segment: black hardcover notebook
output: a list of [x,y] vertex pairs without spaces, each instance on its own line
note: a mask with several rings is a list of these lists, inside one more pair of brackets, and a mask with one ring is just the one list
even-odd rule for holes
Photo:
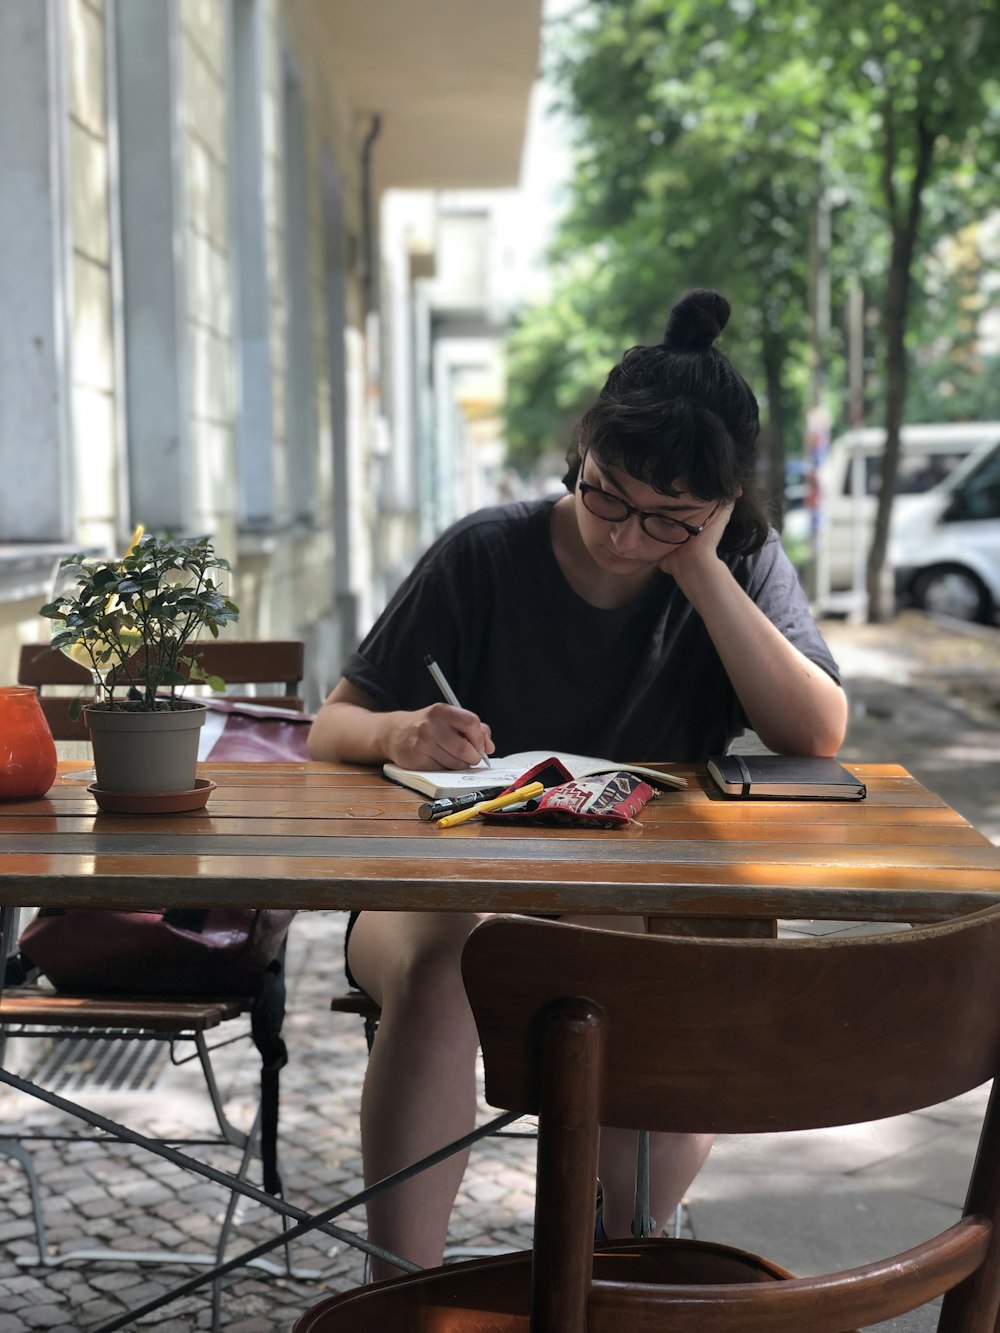
[[709,756],[707,769],[720,789],[727,795],[739,798],[765,797],[795,799],[851,800],[865,798],[866,786],[834,758],[773,755],[739,755]]

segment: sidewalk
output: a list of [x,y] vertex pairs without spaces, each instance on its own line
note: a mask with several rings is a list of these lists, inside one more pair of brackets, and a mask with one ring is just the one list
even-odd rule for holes
[[936,621],[915,612],[904,612],[887,626],[850,625],[842,621],[825,621],[821,628],[844,674],[852,708],[847,740],[841,756],[856,760],[896,760],[942,797],[995,843],[1000,843],[1000,629]]
[[[684,1233],[754,1248],[801,1273],[854,1262],[913,1243],[957,1217],[983,1097],[981,1090],[935,1111],[843,1130],[720,1141],[690,1193]],[[823,625],[852,695],[852,718],[843,757],[860,760],[897,760],[1000,843],[1000,632],[954,632],[916,617],[901,617],[889,627]],[[310,913],[307,929],[291,930],[287,1035],[291,1059],[283,1078],[281,1148],[286,1197],[298,1206],[318,1209],[361,1184],[357,1113],[365,1062],[361,1023],[328,1013],[329,995],[341,985],[342,914]],[[201,1248],[211,1232],[206,1218],[222,1212],[222,1191],[209,1184],[191,1185],[166,1163],[147,1164],[133,1152],[103,1144],[45,1144],[35,1149],[51,1243],[77,1247],[98,1242],[122,1248]],[[0,1155],[0,1333],[79,1333],[187,1275],[190,1270],[80,1264],[49,1270],[15,1263],[36,1253],[21,1169]],[[489,1140],[475,1150],[452,1223],[453,1242],[527,1249],[532,1237],[533,1143]],[[326,1292],[357,1284],[363,1271],[359,1253],[322,1236],[297,1243],[294,1261],[322,1274],[310,1283],[237,1273],[227,1286],[223,1302],[227,1333],[279,1333]],[[193,1070],[165,1067],[155,1091],[104,1093],[90,1098],[96,1110],[164,1132],[206,1126],[204,1093]],[[221,1053],[223,1090],[234,1118],[247,1119],[257,1068],[253,1048],[241,1045]],[[142,1323],[172,1333],[209,1328],[208,1298],[199,1292]],[[253,1205],[241,1209],[240,1246],[275,1235],[276,1222]],[[0,1137],[26,1114],[22,1100],[0,1093]],[[926,1311],[887,1325],[900,1333],[930,1333],[935,1318]],[[796,924],[811,933],[858,929],[847,923]],[[219,1164],[232,1165],[232,1152],[211,1155]],[[39,1110],[33,1123],[58,1124]]]

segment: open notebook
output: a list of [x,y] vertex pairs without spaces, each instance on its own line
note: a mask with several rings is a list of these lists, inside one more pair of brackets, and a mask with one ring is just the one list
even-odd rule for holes
[[507,788],[529,769],[549,758],[557,758],[576,779],[593,774],[623,769],[643,776],[656,785],[682,787],[687,786],[684,779],[651,767],[618,761],[547,750],[534,750],[501,757],[491,755],[490,766],[481,764],[469,769],[454,771],[412,770],[390,763],[383,764],[383,773],[387,778],[433,798],[460,796],[474,791],[487,792]]

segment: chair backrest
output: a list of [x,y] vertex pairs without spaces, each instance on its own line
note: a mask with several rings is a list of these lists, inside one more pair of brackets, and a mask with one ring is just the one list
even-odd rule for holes
[[892,1317],[961,1282],[945,1300],[951,1329],[993,1328],[993,1323],[961,1322],[1000,1304],[1000,1109],[991,1102],[964,1218],[902,1266],[893,1258],[838,1277],[720,1288],[717,1302],[700,1289],[591,1283],[592,1206],[599,1124],[668,1131],[764,1132],[863,1122],[936,1104],[993,1078],[1000,1054],[1000,907],[953,922],[884,935],[799,941],[687,939],[617,933],[522,918],[492,918],[478,926],[465,945],[463,973],[483,1044],[487,1099],[493,1106],[540,1114],[539,1167],[535,1238],[535,1311],[544,1329],[587,1328],[590,1333],[660,1328],[668,1305],[671,1333],[734,1333],[805,1328],[822,1333]]
[[[206,673],[220,676],[228,686],[253,684],[282,687],[278,694],[230,695],[225,697],[302,711],[305,703],[298,691],[304,675],[304,644],[300,641],[213,640],[194,645],[192,652]],[[19,658],[18,683],[35,686],[41,697],[41,704],[55,740],[89,740],[89,733],[83,719],[70,720],[68,713],[71,697],[44,695],[44,688],[52,686],[75,686],[84,690],[92,689],[91,676],[87,670],[47,645],[22,645]]]

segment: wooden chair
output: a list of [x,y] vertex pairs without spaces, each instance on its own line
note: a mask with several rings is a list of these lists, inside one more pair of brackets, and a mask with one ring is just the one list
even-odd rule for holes
[[[267,685],[271,693],[225,695],[230,699],[303,711],[304,701],[299,692],[304,672],[304,644],[300,641],[211,640],[194,646],[193,653],[207,673],[220,676],[228,686]],[[90,740],[83,717],[71,721],[67,713],[73,696],[45,694],[44,689],[59,686],[76,686],[76,693],[93,691],[91,673],[48,645],[23,645],[20,650],[18,684],[35,686],[55,740]]]
[[[249,1034],[247,1019],[254,1002],[251,996],[217,1000],[186,997],[132,997],[55,993],[33,985],[7,989],[0,1003],[0,1021],[10,1035],[62,1041],[89,1042],[93,1049],[103,1049],[103,1043],[134,1042],[181,1043],[199,1061],[219,1133],[218,1139],[242,1153],[238,1176],[246,1174],[258,1142],[260,1113],[250,1129],[239,1129],[227,1119],[216,1083],[206,1033],[239,1018]],[[199,643],[194,650],[206,672],[220,675],[228,686],[249,684],[283,688],[283,692],[225,697],[303,711],[304,701],[298,693],[304,670],[304,644],[299,641],[230,641]],[[84,720],[70,721],[67,713],[72,696],[43,695],[44,688],[69,684],[92,689],[90,673],[47,645],[21,647],[18,682],[36,686],[55,740],[89,740]],[[53,1252],[47,1246],[36,1179],[15,1140],[7,1140],[7,1153],[25,1165],[32,1199],[40,1263],[48,1267],[81,1257],[79,1251]],[[94,1247],[86,1252],[86,1259],[159,1264],[201,1262],[198,1256],[157,1251],[127,1252]],[[232,1227],[238,1195],[233,1194],[224,1216],[213,1259],[221,1259]],[[285,1276],[292,1272],[287,1251],[283,1265],[257,1261],[263,1270]],[[219,1297],[217,1284],[213,1298],[213,1329],[219,1325]]]
[[1000,1301],[1000,1097],[994,1086],[962,1218],[939,1235],[894,1256],[826,1275],[796,1279],[762,1257],[703,1242],[663,1239],[592,1245],[597,1128],[602,1124],[667,1131],[770,1132],[864,1122],[937,1104],[994,1078],[1000,1054],[1000,907],[955,921],[885,935],[801,941],[685,939],[606,932],[523,918],[492,918],[475,929],[466,945],[462,968],[483,1044],[488,1101],[498,1108],[540,1112],[534,1251],[439,1268],[329,1298],[299,1319],[294,1333],[473,1333],[660,1333],[836,1333],[894,1318],[946,1292],[938,1328],[953,1333],[995,1331]]
[[370,1055],[381,1018],[381,1006],[364,991],[352,989],[346,989],[331,997],[330,1008],[332,1012],[351,1014],[360,1017],[363,1022],[367,1048]]
[[[224,1023],[249,1015],[254,997],[181,998],[55,993],[30,985],[6,988],[0,1003],[0,1021],[6,1039],[27,1038],[69,1044],[70,1058],[86,1061],[92,1053],[120,1043],[167,1043],[174,1065],[197,1058],[218,1130],[214,1136],[169,1137],[170,1146],[227,1144],[238,1153],[237,1180],[246,1180],[255,1154],[260,1154],[263,1098],[250,1127],[241,1130],[228,1119],[211,1060],[210,1034]],[[65,1132],[24,1131],[0,1139],[0,1152],[18,1161],[24,1170],[32,1209],[38,1257],[20,1256],[17,1263],[51,1269],[66,1263],[94,1263],[189,1266],[222,1263],[233,1231],[240,1194],[231,1191],[212,1250],[204,1253],[146,1248],[129,1250],[101,1245],[62,1249],[48,1245],[39,1179],[24,1143],[65,1139]],[[262,1259],[253,1262],[262,1271],[277,1277],[305,1276],[293,1268],[289,1246],[285,1246],[282,1264]],[[210,1329],[218,1333],[221,1316],[221,1279],[212,1284]],[[107,1143],[104,1133],[78,1133],[75,1138]],[[176,1054],[189,1043],[191,1054]]]
[[[363,990],[348,988],[331,997],[330,1008],[332,1012],[356,1015],[362,1019],[368,1052],[370,1056],[381,1019],[381,1006]],[[653,1234],[656,1224],[649,1211],[649,1184],[648,1133],[642,1133],[637,1155],[635,1210],[633,1234],[643,1237]],[[489,1255],[497,1253],[497,1247],[463,1245],[445,1248],[446,1259],[458,1256]],[[686,1198],[677,1204],[671,1221],[669,1234],[679,1238],[682,1232],[684,1215],[689,1206]],[[516,1126],[494,1130],[492,1137],[537,1138],[537,1130],[520,1128]],[[366,1282],[370,1274],[370,1258],[366,1256],[364,1272]]]

